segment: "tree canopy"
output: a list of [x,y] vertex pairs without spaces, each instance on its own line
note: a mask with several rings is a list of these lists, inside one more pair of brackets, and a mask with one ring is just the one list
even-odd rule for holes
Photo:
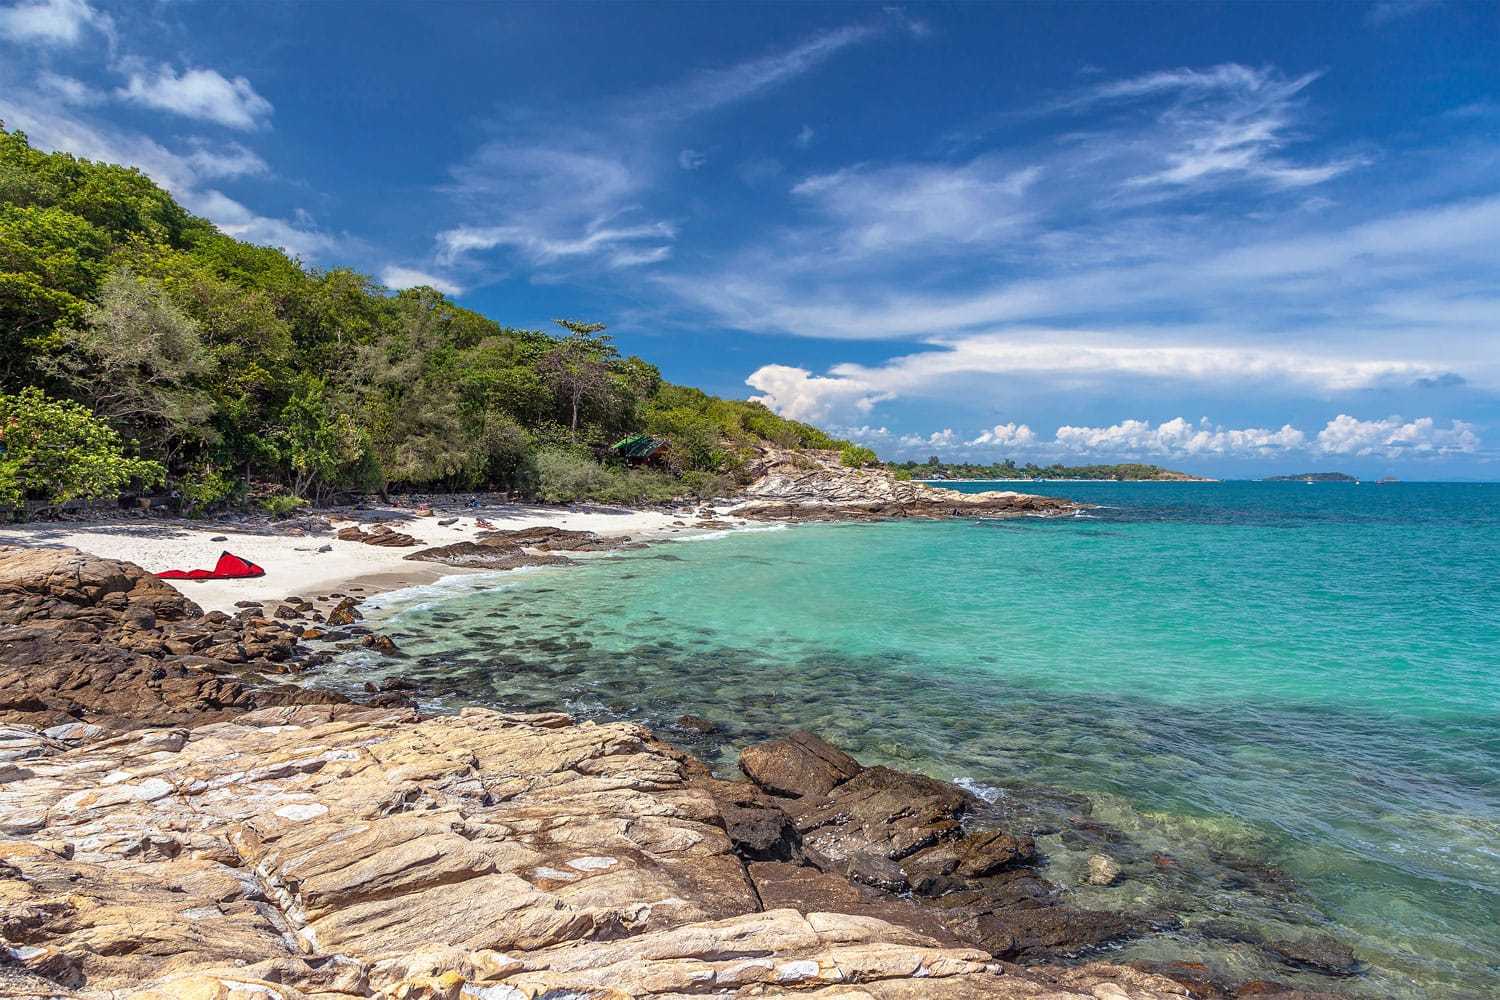
[[[117,437],[119,459],[157,464],[174,487],[206,501],[270,490],[315,499],[343,490],[496,488],[538,497],[566,492],[541,482],[548,471],[597,464],[613,490],[627,480],[656,495],[674,489],[712,489],[737,472],[757,443],[836,449],[844,443],[750,402],[721,399],[664,381],[656,365],[621,353],[600,323],[559,319],[560,335],[508,327],[424,287],[392,292],[353,270],[312,268],[278,250],[237,241],[188,213],[140,171],[34,149],[22,132],[0,130],[0,391],[55,405],[75,404]],[[670,486],[612,467],[608,444],[638,431],[666,438]]]

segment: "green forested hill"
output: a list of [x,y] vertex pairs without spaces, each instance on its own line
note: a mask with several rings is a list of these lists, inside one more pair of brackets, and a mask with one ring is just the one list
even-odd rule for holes
[[[103,496],[127,487],[167,483],[200,505],[268,493],[312,499],[340,490],[496,488],[554,501],[584,496],[625,501],[720,488],[760,439],[788,446],[833,447],[842,443],[752,403],[719,399],[663,381],[657,368],[641,358],[620,356],[598,324],[561,322],[558,335],[511,328],[458,306],[428,287],[393,294],[351,269],[313,269],[277,250],[236,241],[189,213],[140,171],[35,150],[21,132],[0,130],[0,509],[24,500]],[[627,471],[610,464],[608,444],[635,431],[669,438],[670,474]]]

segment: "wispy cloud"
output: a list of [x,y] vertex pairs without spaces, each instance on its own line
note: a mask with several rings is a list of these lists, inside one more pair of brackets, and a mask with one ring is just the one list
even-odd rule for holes
[[1434,6],[1438,0],[1382,0],[1371,5],[1366,15],[1366,22],[1373,27],[1381,27],[1419,13]]
[[91,29],[113,39],[113,22],[108,15],[96,9],[84,0],[34,0],[0,8],[0,36],[16,42],[61,47],[72,47],[82,42]]
[[670,259],[680,225],[666,212],[654,208],[663,180],[676,170],[697,171],[709,164],[705,152],[682,143],[684,128],[693,119],[768,93],[813,70],[847,50],[909,27],[895,15],[821,32],[786,48],[727,66],[697,69],[670,84],[605,100],[592,108],[571,107],[563,125],[555,115],[515,113],[502,124],[508,137],[485,144],[453,169],[453,182],[445,187],[465,221],[436,234],[438,260],[467,268],[474,274],[599,262],[613,269],[647,267]]
[[180,75],[169,66],[162,65],[153,72],[133,72],[116,94],[123,100],[197,120],[212,122],[232,128],[246,130],[258,128],[273,111],[271,103],[255,91],[249,80],[242,76],[227,78],[215,70],[202,68],[188,69]]

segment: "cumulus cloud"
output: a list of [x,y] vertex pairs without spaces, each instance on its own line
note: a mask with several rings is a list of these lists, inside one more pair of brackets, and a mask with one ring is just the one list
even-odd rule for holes
[[381,271],[380,280],[384,286],[398,291],[421,286],[429,287],[450,296],[460,295],[464,289],[450,280],[420,270],[391,264]]
[[1446,428],[1430,417],[1407,421],[1399,417],[1364,421],[1343,413],[1327,423],[1321,432],[1312,435],[1287,423],[1279,427],[1225,427],[1203,417],[1195,422],[1179,417],[1157,423],[1131,418],[1106,426],[1060,425],[1049,439],[1036,434],[1028,425],[1012,422],[997,425],[965,441],[949,429],[925,435],[916,433],[898,434],[884,426],[835,429],[846,437],[874,446],[884,446],[892,454],[912,455],[928,451],[956,450],[971,457],[990,457],[1007,453],[1032,456],[1108,459],[1132,458],[1203,459],[1263,459],[1283,455],[1429,458],[1454,454],[1476,454],[1482,445],[1475,425],[1455,419]]
[[1213,425],[1205,418],[1194,424],[1180,417],[1156,425],[1140,420],[1127,420],[1106,427],[1062,426],[1056,430],[1055,445],[1066,451],[1090,454],[1141,454],[1191,456],[1263,456],[1303,447],[1307,440],[1305,434],[1288,424],[1276,430],[1264,428],[1227,429]]
[[1399,415],[1377,420],[1361,420],[1346,414],[1340,414],[1328,423],[1317,436],[1317,448],[1329,454],[1364,456],[1379,455],[1391,458],[1412,454],[1425,455],[1472,454],[1479,450],[1481,443],[1474,424],[1454,419],[1446,429],[1429,416],[1405,422]]
[[987,430],[983,431],[966,443],[971,446],[982,447],[1010,447],[1024,449],[1029,448],[1037,443],[1037,437],[1028,425],[1009,422],[1004,424],[998,424]]
[[200,68],[187,70],[179,76],[170,66],[162,65],[153,74],[134,72],[129,75],[126,85],[115,92],[120,98],[137,104],[199,120],[214,122],[232,128],[246,130],[256,128],[273,110],[271,103],[255,91],[249,80],[242,76],[227,78],[215,70]]
[[38,0],[0,8],[0,35],[17,42],[69,48],[79,43],[88,29],[92,28],[112,36],[113,27],[109,16],[95,9],[85,0]]

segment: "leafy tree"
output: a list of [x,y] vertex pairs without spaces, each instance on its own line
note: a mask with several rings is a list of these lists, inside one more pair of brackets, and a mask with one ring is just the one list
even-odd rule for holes
[[28,499],[41,499],[57,505],[76,499],[111,498],[132,482],[155,486],[164,481],[166,469],[157,462],[124,456],[119,434],[79,404],[47,397],[38,387],[27,387],[15,395],[0,394],[0,508],[18,508]]
[[609,362],[618,357],[618,350],[612,345],[612,338],[602,334],[606,324],[560,319],[553,321],[570,333],[540,359],[539,369],[568,411],[570,432],[576,441],[581,406],[586,402],[602,398],[610,384]]
[[122,270],[111,273],[102,286],[99,304],[88,309],[81,325],[61,332],[68,348],[58,355],[40,360],[39,365],[68,385],[102,417],[135,436],[150,456],[171,462],[186,446],[214,439],[209,421],[214,409],[212,397],[202,383],[212,370],[211,358],[202,343],[199,325],[175,305],[155,282]]
[[293,472],[292,495],[302,497],[317,484],[331,479],[343,468],[356,462],[364,452],[363,434],[348,413],[339,412],[323,379],[305,373],[297,379],[297,387],[281,412],[278,427],[272,437],[279,456]]

